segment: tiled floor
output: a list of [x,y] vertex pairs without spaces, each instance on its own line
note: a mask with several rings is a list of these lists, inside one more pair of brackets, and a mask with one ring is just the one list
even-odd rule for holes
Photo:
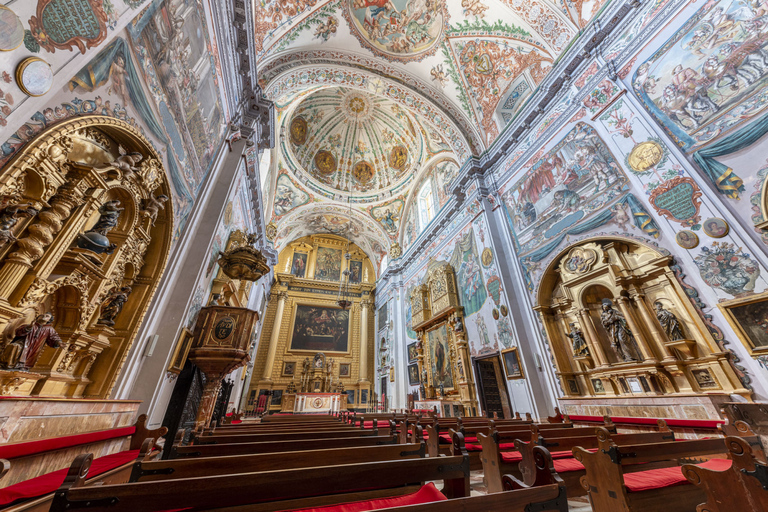
[[[471,495],[473,496],[486,495],[486,488],[483,482],[483,471],[473,471],[470,477]],[[591,507],[586,497],[568,499],[569,512],[591,512]]]

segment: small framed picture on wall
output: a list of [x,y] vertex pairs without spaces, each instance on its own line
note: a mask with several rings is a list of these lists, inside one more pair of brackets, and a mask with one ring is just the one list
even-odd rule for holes
[[419,379],[418,364],[413,364],[408,366],[408,373],[409,385],[414,386],[419,385]]
[[416,362],[417,356],[417,342],[414,342],[407,345],[408,362],[409,364],[414,363]]
[[282,375],[285,376],[291,376],[291,377],[295,375],[296,362],[294,361],[284,361]]
[[524,378],[522,367],[519,357],[518,348],[514,347],[503,351],[501,353],[504,364],[506,375],[508,379],[520,379]]
[[350,377],[351,373],[351,370],[350,363],[341,363],[339,366],[339,377],[343,378]]

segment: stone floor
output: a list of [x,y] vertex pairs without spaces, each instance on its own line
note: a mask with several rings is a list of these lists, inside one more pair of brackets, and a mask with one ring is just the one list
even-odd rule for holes
[[[472,471],[470,478],[471,495],[473,496],[486,495],[486,488],[483,482],[483,471]],[[591,512],[592,510],[587,497],[582,497],[568,500],[569,512]]]

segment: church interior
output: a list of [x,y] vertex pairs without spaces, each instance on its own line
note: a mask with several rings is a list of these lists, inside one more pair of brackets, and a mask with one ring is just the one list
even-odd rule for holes
[[12,512],[112,511],[290,511],[721,512],[768,511],[768,54],[768,1],[748,0],[0,0],[0,509]]

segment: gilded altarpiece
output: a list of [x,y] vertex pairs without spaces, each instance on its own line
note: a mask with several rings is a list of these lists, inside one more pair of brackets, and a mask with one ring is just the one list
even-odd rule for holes
[[[372,397],[372,380],[374,373],[374,349],[375,333],[374,304],[375,272],[372,262],[362,250],[342,237],[333,235],[312,235],[295,240],[280,252],[275,270],[276,282],[272,288],[254,366],[251,389],[256,395],[265,390],[277,391],[282,397],[271,401],[271,410],[292,410],[298,393],[307,392],[337,393],[343,395],[342,407],[361,410],[369,407]],[[339,280],[335,276],[354,264],[362,269],[359,279],[350,279],[349,294],[352,305],[345,310],[338,305]],[[349,260],[343,256],[347,251],[350,255]]]
[[[540,283],[536,306],[548,338],[552,355],[565,397],[562,401],[576,408],[565,408],[573,413],[593,412],[577,408],[578,401],[600,403],[603,408],[616,404],[615,415],[642,415],[626,407],[633,402],[627,398],[641,399],[642,404],[663,403],[666,396],[693,397],[706,395],[713,405],[726,400],[729,394],[735,393],[750,398],[750,392],[742,386],[729,360],[729,354],[720,349],[671,268],[672,258],[644,245],[628,240],[599,238],[567,248],[550,265]],[[707,406],[716,413],[718,408]]]
[[417,358],[421,392],[423,401],[443,401],[447,403],[460,402],[465,416],[473,416],[477,414],[478,407],[464,322],[464,314],[457,291],[455,271],[449,263],[431,264],[425,283],[414,288],[410,297],[413,327],[418,336],[417,349]]
[[9,366],[0,372],[0,394],[104,398],[108,397],[165,268],[172,240],[172,198],[159,153],[135,127],[116,119],[99,116],[82,116],[56,125],[42,132],[25,146],[0,172],[0,327],[3,355],[8,355],[9,344],[45,312],[53,315],[51,326],[62,340],[58,348],[46,347],[26,365]]

